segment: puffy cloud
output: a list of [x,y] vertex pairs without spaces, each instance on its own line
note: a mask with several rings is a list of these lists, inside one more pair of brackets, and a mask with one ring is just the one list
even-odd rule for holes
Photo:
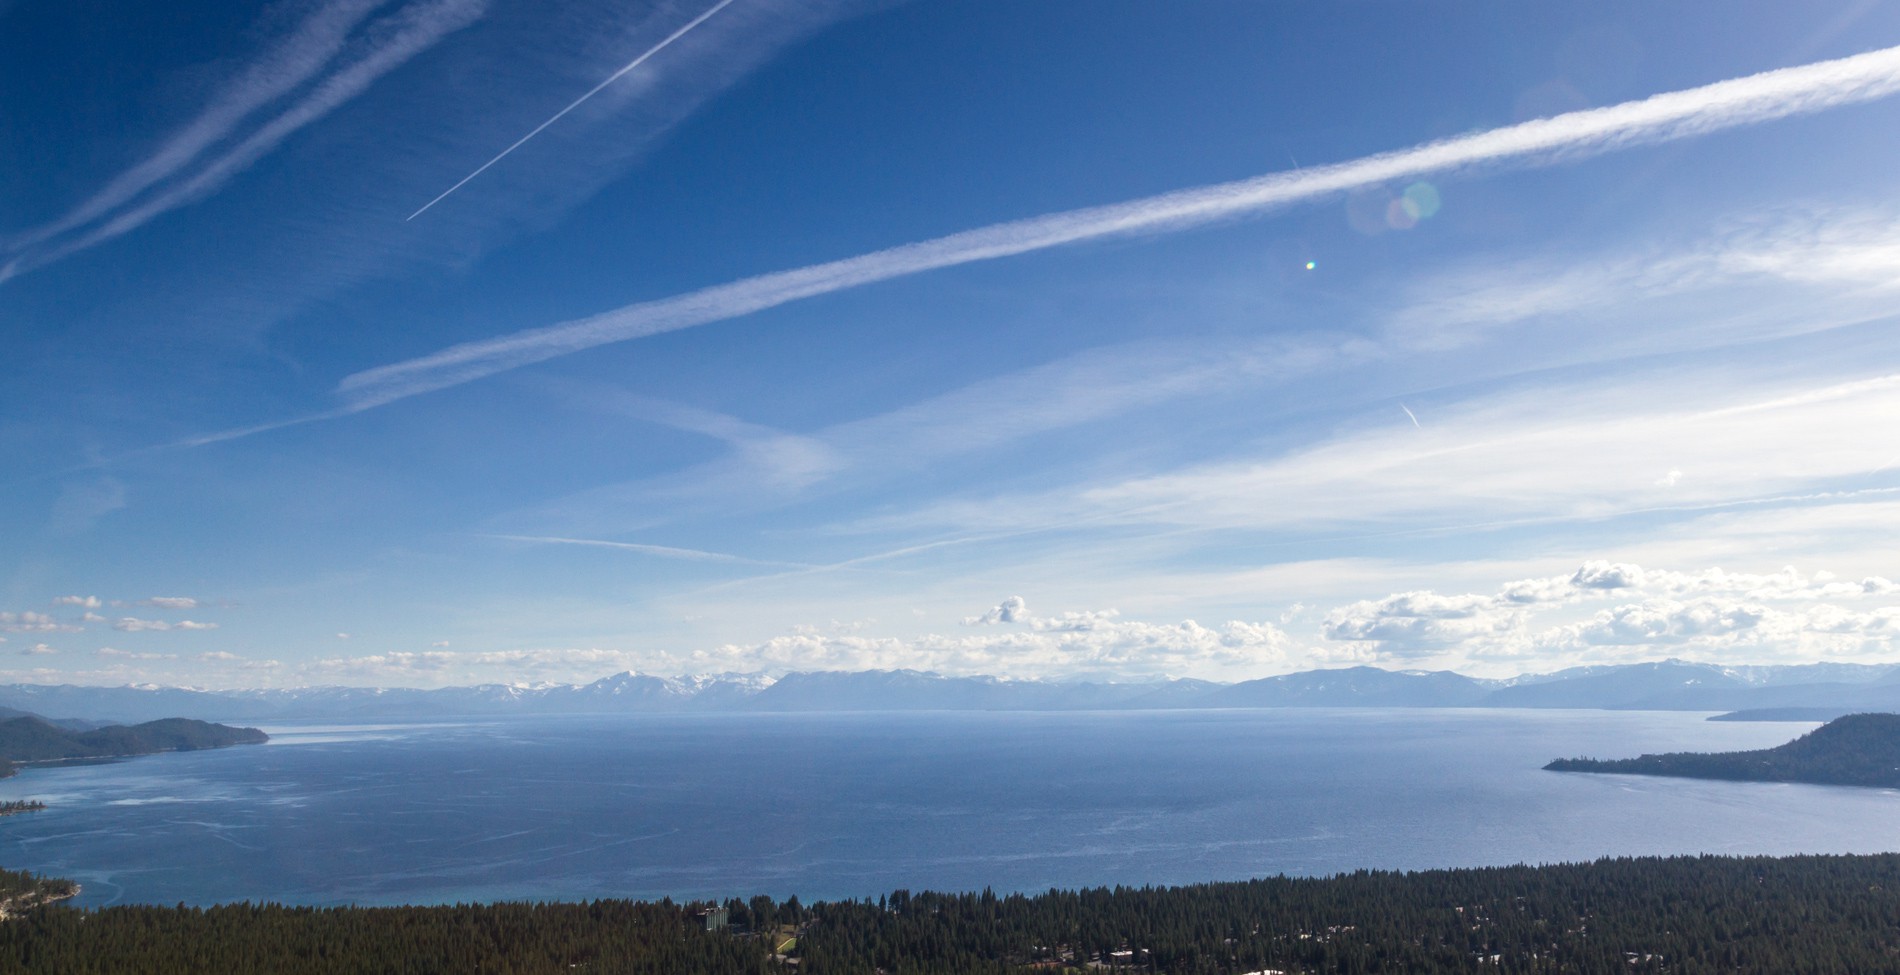
[[195,655],[194,659],[199,661],[217,663],[238,661],[244,658],[236,654],[225,651],[212,651]]
[[1862,613],[1823,603],[1789,610],[1733,597],[1714,596],[1685,601],[1661,598],[1603,609],[1581,622],[1554,628],[1538,637],[1541,649],[1580,652],[1594,659],[1649,658],[1660,647],[1671,647],[1671,655],[1725,662],[1801,662],[1837,658],[1889,658],[1900,641],[1900,607],[1883,607]]
[[1072,613],[1054,617],[1027,617],[1017,620],[1029,625],[1008,631],[960,636],[929,634],[914,638],[797,634],[748,645],[729,645],[677,660],[682,665],[720,660],[727,669],[755,670],[872,669],[915,668],[950,674],[993,674],[1017,677],[1047,677],[1080,673],[1109,677],[1236,674],[1246,676],[1283,669],[1302,655],[1296,641],[1272,623],[1233,621],[1212,628],[1189,619],[1174,624],[1121,620],[1108,613]]
[[153,596],[139,601],[139,605],[170,609],[195,609],[201,604],[195,597],[177,597]]
[[1186,675],[1248,677],[1283,670],[1303,659],[1304,650],[1274,624],[1238,621],[1208,627],[1192,620],[1166,624],[1120,620],[1107,613],[1070,613],[1052,617],[1034,617],[1023,607],[1014,627],[954,635],[934,634],[903,638],[810,628],[753,644],[734,644],[682,652],[571,648],[468,652],[397,652],[322,660],[307,666],[309,673],[430,682],[465,681],[472,672],[496,670],[510,678],[589,679],[608,669],[673,674],[810,670],[922,669],[952,675],[999,675],[1018,679],[1082,675],[1111,679]]
[[962,623],[969,626],[1014,623],[1022,621],[1028,617],[1026,602],[1021,596],[1010,596],[997,606],[982,615],[965,618]]
[[38,643],[33,646],[20,651],[21,655],[28,656],[53,655],[61,652],[45,643]]
[[103,604],[97,596],[66,595],[57,597],[51,601],[51,605],[58,607],[69,606],[90,609],[99,609]]
[[219,625],[215,623],[184,620],[174,622],[170,621],[142,619],[133,617],[125,617],[112,624],[114,629],[124,632],[167,631],[196,631],[217,629]]
[[[1451,667],[1511,660],[1537,660],[1542,667],[1591,660],[1652,658],[1664,647],[1672,655],[1730,660],[1738,649],[1776,660],[1810,660],[1842,655],[1863,657],[1894,652],[1900,632],[1900,607],[1886,606],[1859,613],[1832,604],[1831,600],[1891,597],[1900,589],[1884,576],[1844,582],[1826,572],[1804,573],[1790,567],[1771,573],[1743,573],[1714,569],[1685,572],[1593,559],[1570,574],[1507,582],[1495,595],[1443,595],[1429,591],[1405,592],[1341,606],[1326,615],[1319,634],[1327,640],[1354,644],[1377,660],[1408,661],[1430,658]],[[1579,617],[1585,603],[1622,600]]]
[[1591,561],[1583,564],[1571,578],[1570,583],[1577,588],[1598,590],[1630,588],[1645,585],[1646,574],[1640,566],[1602,561]]
[[1688,603],[1667,599],[1656,599],[1599,611],[1585,624],[1565,629],[1576,639],[1587,644],[1629,645],[1680,644],[1696,638],[1725,636],[1756,629],[1772,619],[1779,621],[1788,617],[1759,604],[1706,599]]
[[1525,610],[1509,596],[1487,596],[1472,594],[1445,596],[1425,590],[1393,594],[1380,600],[1360,601],[1331,611],[1322,623],[1321,634],[1330,641],[1375,642],[1381,652],[1401,658],[1424,656],[1480,638],[1495,638],[1521,629]]
[[20,613],[0,612],[0,631],[11,632],[78,632],[82,627],[55,619],[45,614],[29,611]]

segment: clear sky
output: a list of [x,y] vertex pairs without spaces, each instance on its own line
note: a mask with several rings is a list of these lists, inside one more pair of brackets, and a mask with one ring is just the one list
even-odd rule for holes
[[1900,4],[1869,0],[1368,2],[1252,0],[729,0],[287,0],[277,3],[0,0],[0,681],[260,686],[586,680],[629,668],[664,674],[907,667],[1012,676],[1247,678],[1349,662],[1494,675],[1666,657],[1738,664],[1900,660],[1900,572],[1900,23]]

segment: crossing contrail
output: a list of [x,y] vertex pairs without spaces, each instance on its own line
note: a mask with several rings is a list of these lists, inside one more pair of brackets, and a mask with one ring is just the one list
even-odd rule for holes
[[1900,91],[1900,46],[1848,57],[1771,71],[1603,107],[1572,112],[1337,163],[1175,191],[1141,199],[1021,219],[823,263],[748,278],[666,298],[632,304],[584,318],[456,345],[425,356],[353,373],[342,380],[336,390],[346,410],[360,410],[590,348],[726,320],[808,298],[919,273],[1107,237],[1177,232],[1395,181],[1504,165],[1546,165],[1874,100]]
[[736,0],[722,0],[622,67],[436,197],[407,217],[405,222],[411,221],[459,189],[582,104],[721,11]]

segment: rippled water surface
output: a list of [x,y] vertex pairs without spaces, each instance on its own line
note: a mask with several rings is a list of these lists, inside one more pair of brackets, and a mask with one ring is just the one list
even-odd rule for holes
[[80,903],[270,900],[311,904],[772,894],[819,898],[873,895],[897,888],[1033,890],[1084,885],[1178,883],[1272,874],[1572,860],[1615,854],[1853,852],[1900,849],[1900,796],[1886,791],[1548,773],[1539,766],[1557,756],[1759,747],[1790,739],[1812,725],[1712,723],[1689,713],[1326,710],[1028,714],[693,715],[373,726],[268,726],[273,744],[76,767],[32,769],[0,783],[0,798],[41,797],[49,810],[0,820],[0,865],[71,877],[86,887]]

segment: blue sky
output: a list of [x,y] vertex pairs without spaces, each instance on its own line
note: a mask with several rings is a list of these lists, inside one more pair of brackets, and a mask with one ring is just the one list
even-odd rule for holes
[[164,6],[11,0],[0,22],[0,680],[236,686],[585,680],[628,668],[664,674],[898,667],[1017,676],[1242,678],[1354,662],[1499,675],[1669,656],[1736,664],[1895,660],[1900,628],[1900,283],[1900,6],[1880,3],[1393,3],[735,0],[728,4],[333,0]]

